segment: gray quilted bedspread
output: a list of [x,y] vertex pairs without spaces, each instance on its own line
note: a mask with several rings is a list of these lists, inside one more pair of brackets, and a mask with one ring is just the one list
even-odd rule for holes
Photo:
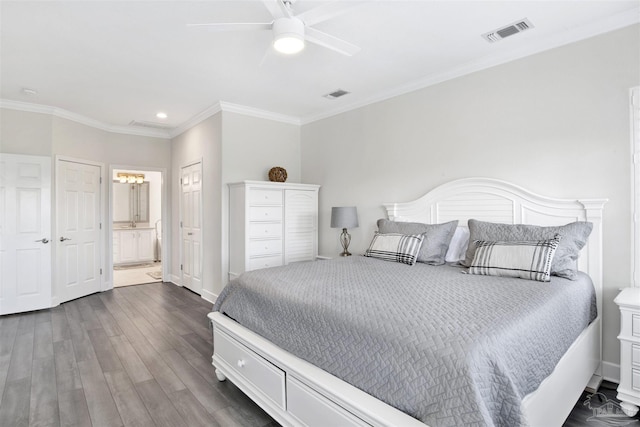
[[526,426],[520,409],[522,398],[538,387],[577,336],[596,316],[595,293],[590,279],[582,273],[578,282],[554,277],[549,283],[463,274],[463,268],[449,266],[407,265],[357,256],[332,260],[302,263],[245,273],[226,287],[213,307],[279,346],[431,426]]

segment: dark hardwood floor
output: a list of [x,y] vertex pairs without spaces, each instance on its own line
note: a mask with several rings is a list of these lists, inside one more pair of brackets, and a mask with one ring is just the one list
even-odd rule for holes
[[[229,381],[217,382],[211,365],[212,339],[206,316],[212,305],[189,291],[170,284],[155,283],[121,288],[68,302],[52,309],[0,317],[0,427],[40,426],[265,426],[274,427],[278,425]],[[603,419],[591,418],[594,414],[586,402],[588,396],[583,394],[566,423],[565,427],[609,425]],[[615,384],[606,383],[601,390],[608,399],[615,399]]]
[[43,426],[273,426],[278,425],[229,381],[217,382],[211,365],[212,339],[206,316],[212,305],[189,291],[171,284],[156,283],[121,288],[68,302],[52,309],[0,317],[0,427]]

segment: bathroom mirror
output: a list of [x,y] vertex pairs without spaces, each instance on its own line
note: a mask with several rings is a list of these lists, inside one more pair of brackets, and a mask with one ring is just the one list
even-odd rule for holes
[[140,184],[122,183],[118,181],[113,181],[113,223],[149,223],[149,182],[144,182]]

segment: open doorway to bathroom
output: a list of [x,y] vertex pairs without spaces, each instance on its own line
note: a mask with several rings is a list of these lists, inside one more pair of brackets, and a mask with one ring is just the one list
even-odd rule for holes
[[117,287],[157,282],[162,282],[162,214],[163,210],[162,197],[162,175],[160,171],[125,169],[113,169],[112,192],[112,222],[113,286]]

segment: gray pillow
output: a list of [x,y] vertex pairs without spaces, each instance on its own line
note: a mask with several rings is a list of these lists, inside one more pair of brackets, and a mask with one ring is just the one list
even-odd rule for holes
[[474,257],[476,249],[475,240],[496,241],[532,241],[552,239],[557,234],[562,236],[551,265],[551,274],[573,280],[577,277],[576,263],[580,251],[585,245],[593,227],[591,222],[575,222],[560,226],[551,226],[545,227],[532,225],[491,223],[470,219],[468,223],[470,233],[469,244],[463,265],[469,267]]
[[445,263],[445,256],[449,245],[457,226],[458,221],[453,221],[441,224],[429,224],[410,222],[398,222],[380,218],[377,222],[378,229],[381,234],[394,233],[409,235],[424,234],[424,239],[416,261],[432,265],[441,265]]

